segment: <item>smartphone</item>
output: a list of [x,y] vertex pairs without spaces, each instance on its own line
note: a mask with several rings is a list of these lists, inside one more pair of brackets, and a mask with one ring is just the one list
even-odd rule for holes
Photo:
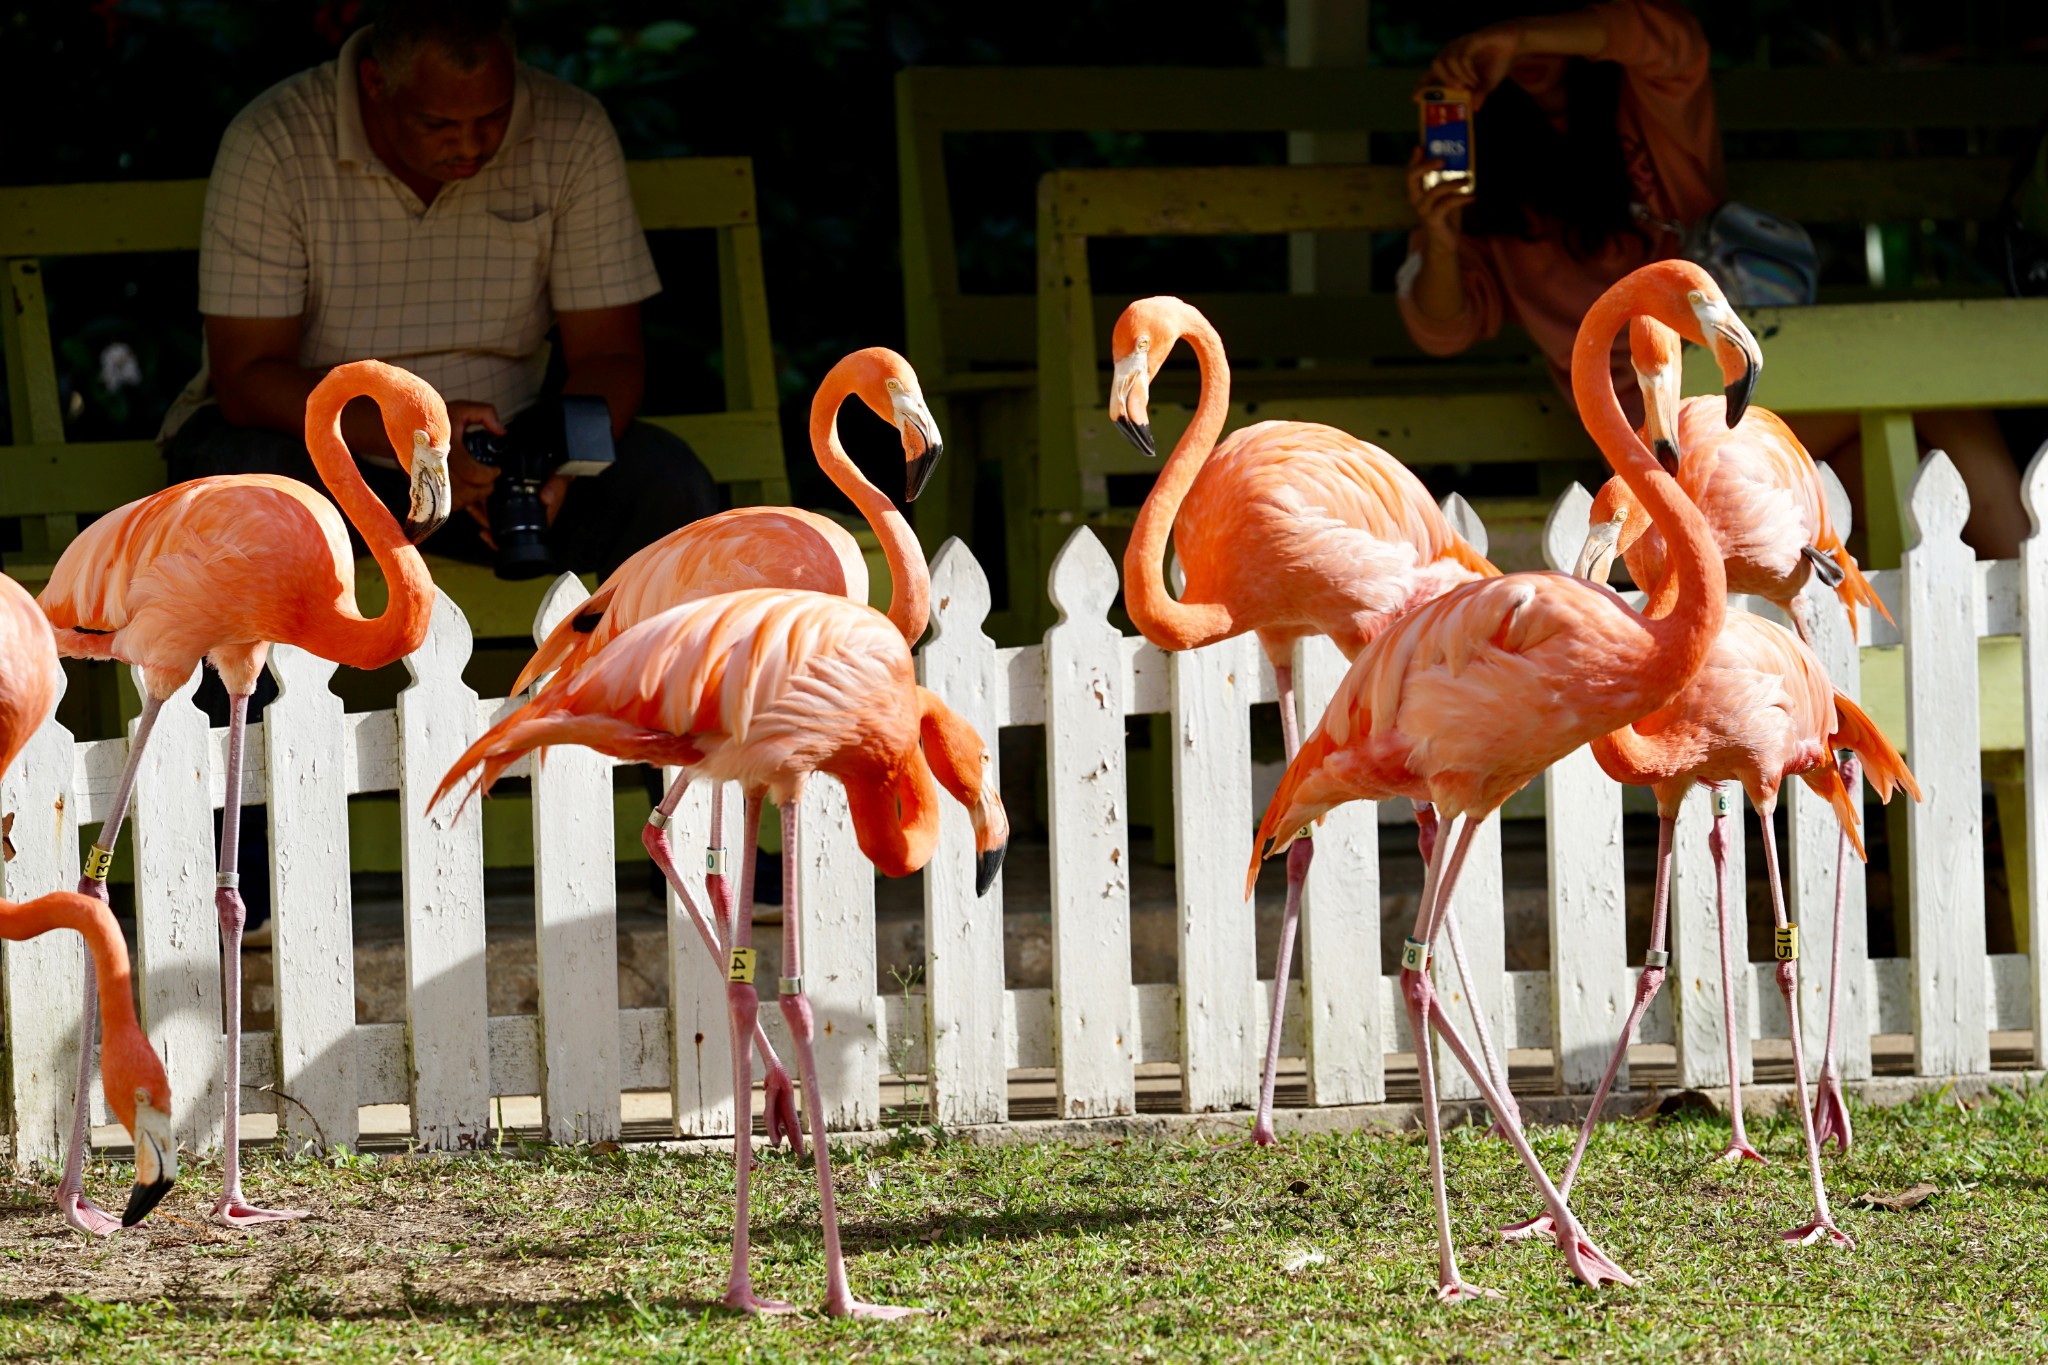
[[1422,185],[1431,190],[1441,183],[1463,181],[1469,189],[1475,186],[1475,171],[1470,92],[1450,87],[1425,87],[1415,96],[1421,107],[1421,142],[1425,158],[1443,162],[1442,168],[1425,173]]

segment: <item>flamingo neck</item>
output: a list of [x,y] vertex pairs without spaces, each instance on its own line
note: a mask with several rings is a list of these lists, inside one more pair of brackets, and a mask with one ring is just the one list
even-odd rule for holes
[[387,402],[373,383],[352,389],[344,384],[321,384],[307,401],[306,444],[315,467],[347,519],[361,535],[388,584],[387,606],[377,618],[363,618],[346,604],[315,622],[302,643],[328,659],[348,666],[367,669],[380,668],[414,651],[424,640],[434,600],[433,584],[419,551],[408,541],[396,520],[365,483],[341,433],[341,413],[349,401],[365,395]]
[[1178,601],[1167,591],[1162,563],[1175,519],[1188,492],[1214,448],[1229,410],[1230,369],[1220,338],[1206,319],[1190,308],[1181,331],[1196,356],[1200,374],[1200,396],[1190,424],[1169,457],[1137,517],[1124,557],[1126,607],[1144,637],[1165,650],[1187,650],[1230,636],[1236,628],[1228,609],[1219,604]]
[[891,595],[887,616],[913,647],[925,633],[929,618],[930,574],[919,542],[902,513],[885,493],[872,484],[844,451],[837,432],[837,415],[845,400],[855,392],[853,377],[842,366],[831,371],[813,400],[809,435],[816,460],[829,479],[859,510],[877,537],[890,573]]
[[55,930],[69,929],[80,933],[95,965],[103,1036],[109,1049],[140,1032],[134,1010],[130,962],[126,944],[110,910],[97,900],[72,892],[59,891],[23,903],[0,902],[0,939],[24,941]]
[[1633,672],[1644,688],[1641,711],[1655,710],[1675,695],[1700,667],[1722,627],[1726,610],[1726,577],[1720,550],[1700,513],[1673,478],[1665,472],[1627,422],[1615,394],[1608,358],[1613,337],[1632,315],[1654,311],[1659,301],[1642,288],[1623,284],[1605,294],[1588,313],[1575,340],[1572,373],[1574,397],[1587,430],[1663,537],[1666,556],[1665,576],[1642,615],[1652,646]]

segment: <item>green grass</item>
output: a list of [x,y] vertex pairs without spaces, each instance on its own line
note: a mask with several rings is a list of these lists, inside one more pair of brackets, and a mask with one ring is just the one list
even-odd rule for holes
[[[1827,1165],[1830,1189],[1855,1252],[1782,1247],[1771,1234],[1807,1217],[1798,1125],[1788,1115],[1751,1125],[1772,1165],[1732,1169],[1712,1163],[1726,1130],[1711,1114],[1601,1129],[1576,1204],[1594,1235],[1642,1284],[1593,1292],[1572,1282],[1554,1248],[1497,1242],[1491,1228],[1536,1208],[1506,1145],[1461,1128],[1447,1140],[1455,1230],[1469,1279],[1507,1292],[1505,1301],[1445,1308],[1433,1302],[1433,1235],[1421,1136],[1379,1133],[1289,1140],[1270,1152],[1170,1143],[978,1147],[918,1136],[834,1156],[855,1293],[943,1310],[903,1324],[840,1323],[815,1314],[755,1322],[719,1310],[727,1257],[730,1160],[638,1152],[536,1151],[476,1159],[251,1160],[245,1178],[251,1197],[314,1207],[317,1221],[238,1234],[198,1225],[217,1171],[191,1169],[148,1232],[93,1244],[61,1232],[40,1188],[17,1184],[0,1198],[0,1358],[94,1362],[221,1358],[391,1361],[1111,1359],[1408,1360],[2048,1360],[2048,1090],[1963,1107],[1943,1096],[1891,1111],[1856,1108],[1857,1150]],[[811,1172],[781,1156],[765,1160],[756,1183],[756,1288],[809,1305],[821,1299],[823,1266]],[[1940,1187],[1932,1201],[1905,1213],[1857,1207],[1853,1196],[1922,1180]],[[1560,1167],[1571,1135],[1547,1128],[1536,1139],[1547,1164]],[[101,1169],[95,1187],[111,1196],[120,1171]]]

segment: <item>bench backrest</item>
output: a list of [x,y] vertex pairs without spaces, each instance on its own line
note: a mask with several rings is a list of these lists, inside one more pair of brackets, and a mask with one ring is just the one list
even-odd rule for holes
[[[76,531],[77,517],[110,509],[163,486],[163,465],[153,440],[67,443],[40,264],[47,258],[198,250],[206,181],[184,180],[0,188],[0,247],[14,306],[0,310],[0,346],[4,348],[13,426],[11,444],[0,447],[0,516],[23,517],[29,570],[44,552],[53,557]],[[737,504],[787,500],[788,491],[775,389],[752,166],[747,158],[691,158],[628,163],[635,204],[645,230],[709,229],[716,233],[720,291],[725,409],[718,412],[679,415],[645,414],[645,419],[684,436]]]

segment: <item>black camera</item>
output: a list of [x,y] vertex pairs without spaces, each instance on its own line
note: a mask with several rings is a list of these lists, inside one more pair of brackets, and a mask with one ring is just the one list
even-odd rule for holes
[[503,580],[526,580],[555,572],[556,565],[545,541],[548,520],[538,491],[553,475],[583,476],[603,473],[615,461],[610,412],[604,399],[594,396],[565,396],[538,403],[511,421],[504,436],[471,425],[462,438],[472,458],[500,471],[487,503],[489,523],[498,550],[493,572]]

